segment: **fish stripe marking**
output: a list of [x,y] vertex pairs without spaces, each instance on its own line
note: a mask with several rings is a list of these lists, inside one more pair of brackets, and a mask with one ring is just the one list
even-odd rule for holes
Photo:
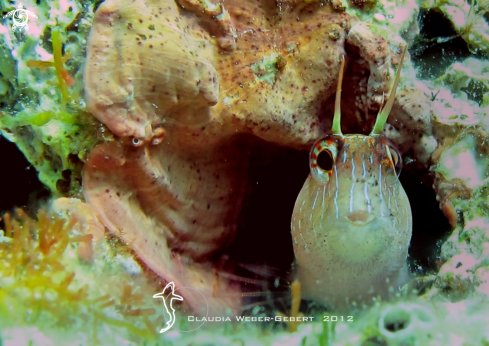
[[354,190],[356,178],[355,177],[355,165],[353,157],[352,157],[351,161],[352,173],[352,182],[350,192],[350,198],[349,203],[350,201],[350,205],[349,209],[351,214],[353,212],[354,196]]

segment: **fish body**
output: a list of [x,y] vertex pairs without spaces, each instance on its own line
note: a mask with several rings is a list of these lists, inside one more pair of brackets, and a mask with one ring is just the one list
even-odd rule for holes
[[364,303],[374,296],[386,296],[390,287],[398,287],[407,281],[408,273],[406,261],[412,232],[412,216],[408,198],[398,179],[401,166],[401,156],[383,135],[383,129],[393,104],[406,49],[404,50],[391,93],[385,105],[380,111],[370,136],[352,134],[342,135],[340,122],[341,118],[340,103],[342,80],[345,62],[342,60],[336,98],[332,134],[316,142],[311,150],[309,163],[311,172],[297,198],[292,217],[291,228],[298,278],[302,286],[302,296],[337,309],[348,308],[352,302]]
[[[410,205],[406,193],[398,180],[395,159],[401,159],[389,142],[382,137],[355,135],[333,136],[325,138],[317,142],[310,153],[310,163],[311,173],[307,179],[296,201],[292,221],[292,231],[298,278],[302,285],[302,296],[326,305],[338,307],[345,306],[346,302],[365,301],[369,296],[386,295],[389,286],[403,284],[407,277],[406,261],[412,230],[412,221]],[[321,155],[331,155],[331,169],[326,170],[317,163]]]

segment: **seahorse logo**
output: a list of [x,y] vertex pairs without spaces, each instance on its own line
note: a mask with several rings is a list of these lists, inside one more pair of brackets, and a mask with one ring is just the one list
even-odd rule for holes
[[175,310],[173,307],[173,301],[176,300],[183,301],[183,297],[179,295],[175,294],[175,287],[174,282],[169,282],[165,287],[162,292],[154,295],[153,298],[161,298],[163,301],[164,307],[168,317],[167,318],[166,326],[160,330],[160,333],[164,333],[172,327],[175,322]]
[[30,15],[36,18],[38,17],[32,12],[28,10],[24,9],[21,3],[19,3],[17,8],[18,9],[10,11],[2,18],[6,18],[12,16],[13,20],[12,29],[14,32],[17,30],[21,31],[22,29],[26,31],[30,30],[28,24],[29,16]]

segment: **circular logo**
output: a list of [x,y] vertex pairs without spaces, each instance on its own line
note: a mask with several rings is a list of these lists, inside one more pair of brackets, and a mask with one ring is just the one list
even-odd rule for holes
[[19,28],[23,28],[27,25],[28,19],[28,15],[25,9],[18,9],[14,11],[13,18],[14,26],[15,26]]

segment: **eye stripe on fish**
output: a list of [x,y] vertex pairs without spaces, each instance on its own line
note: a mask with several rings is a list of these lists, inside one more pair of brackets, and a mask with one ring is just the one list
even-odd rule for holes
[[[407,273],[406,258],[412,231],[411,209],[405,192],[398,180],[401,158],[394,147],[381,134],[393,103],[402,63],[401,59],[390,96],[378,116],[370,136],[355,134],[342,135],[340,121],[341,113],[339,105],[341,83],[338,87],[332,130],[332,134],[316,142],[310,152],[310,174],[298,196],[292,218],[292,235],[295,240],[298,232],[304,244],[294,244],[298,278],[301,282],[304,297],[337,308],[347,306],[346,302],[364,301],[375,295],[386,295],[388,290],[386,281],[399,286],[404,278],[402,273]],[[318,159],[325,150],[331,161],[321,167]]]

